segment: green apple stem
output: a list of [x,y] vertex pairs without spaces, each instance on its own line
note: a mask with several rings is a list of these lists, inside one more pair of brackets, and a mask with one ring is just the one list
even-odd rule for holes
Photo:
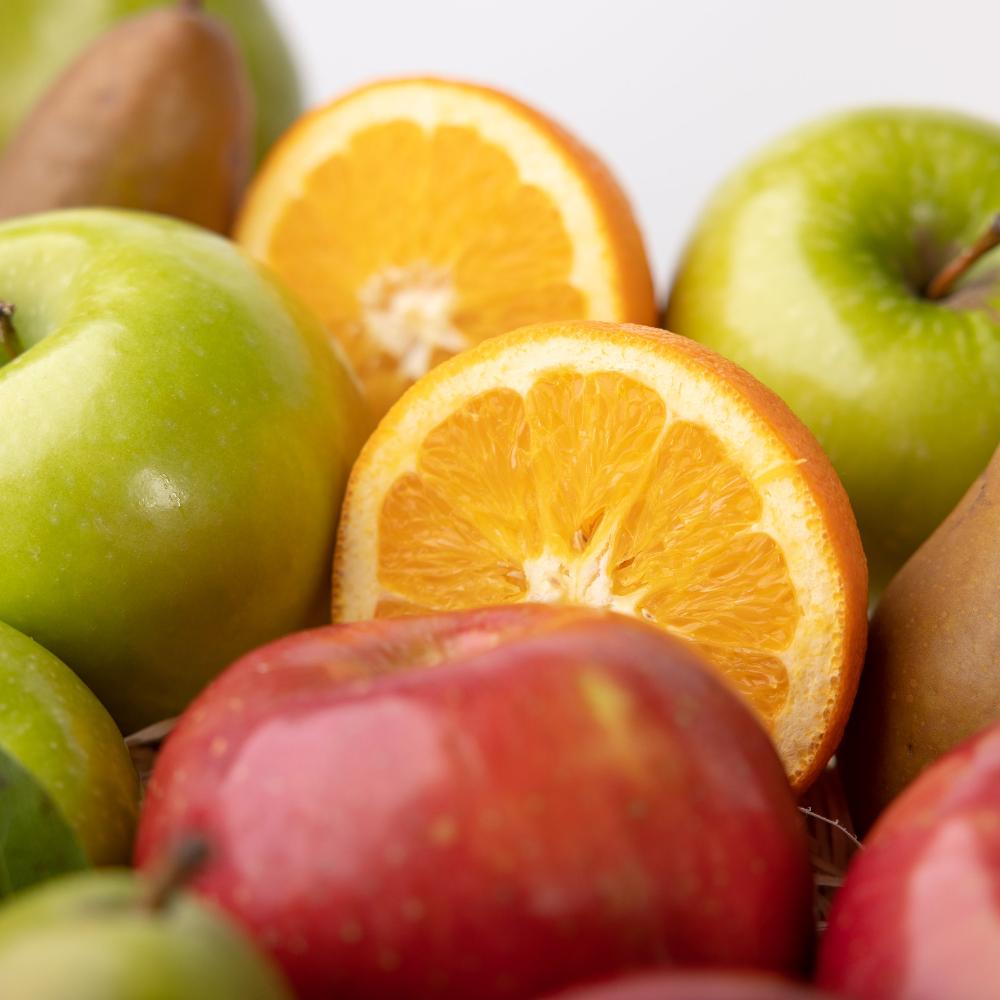
[[942,299],[950,293],[954,286],[971,267],[985,254],[1000,244],[1000,214],[997,214],[985,232],[970,246],[966,248],[940,271],[927,288],[926,293],[927,298],[934,300]]
[[15,312],[15,305],[0,300],[0,342],[9,359],[13,360],[21,353],[23,349],[13,323],[13,316]]
[[147,877],[147,887],[142,902],[144,907],[153,912],[159,912],[166,908],[179,889],[183,887],[205,863],[210,854],[208,842],[202,837],[197,835],[189,835],[178,841],[169,852],[164,855]]

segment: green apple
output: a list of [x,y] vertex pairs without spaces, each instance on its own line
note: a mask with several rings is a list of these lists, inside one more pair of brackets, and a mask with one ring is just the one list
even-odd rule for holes
[[843,480],[858,516],[875,593],[945,516],[987,462],[1000,437],[1000,260],[983,259],[945,298],[933,302],[925,292],[930,282],[959,250],[973,243],[1000,208],[1000,127],[952,114],[920,110],[874,110],[841,115],[784,138],[723,184],[701,219],[677,275],[665,318],[668,327],[711,346],[742,365],[782,395],[822,442]]
[[0,370],[0,618],[34,638],[66,662],[105,704],[124,732],[177,713],[214,674],[243,652],[311,621],[326,586],[339,506],[348,470],[368,422],[355,385],[318,322],[289,296],[279,282],[228,241],[181,222],[121,211],[86,209],[17,219],[0,226],[0,299],[15,303],[15,335],[22,352]]
[[[170,0],[1,0],[0,5],[0,149],[5,144],[7,136],[61,70],[92,40],[120,19],[164,3]],[[206,10],[221,17],[231,26],[245,55],[257,101],[257,150],[260,157],[301,112],[301,91],[292,58],[265,0],[205,0]]]
[[138,809],[139,783],[121,735],[104,708],[68,667],[25,635],[0,622],[0,896],[62,869],[79,867],[88,862],[99,865],[125,862],[129,854]]
[[290,1000],[290,993],[277,972],[223,916],[183,892],[152,906],[145,885],[134,874],[121,869],[64,876],[23,894],[0,910],[0,997],[44,1000]]

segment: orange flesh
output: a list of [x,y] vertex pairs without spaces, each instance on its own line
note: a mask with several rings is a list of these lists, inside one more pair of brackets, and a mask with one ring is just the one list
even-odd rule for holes
[[801,614],[783,554],[774,539],[759,527],[762,499],[714,434],[702,426],[672,418],[659,394],[632,378],[611,372],[583,375],[563,368],[542,372],[524,397],[511,389],[495,389],[474,397],[429,433],[419,449],[415,471],[397,478],[386,495],[379,516],[378,579],[383,595],[376,608],[378,618],[532,600],[609,607],[650,620],[698,647],[771,722],[788,698],[788,673],[779,655],[791,645]]
[[494,335],[542,319],[583,317],[588,311],[584,294],[570,282],[574,251],[557,207],[539,188],[523,183],[511,157],[469,127],[443,126],[430,130],[400,119],[358,131],[344,152],[331,157],[308,178],[299,196],[289,203],[271,235],[268,259],[321,318],[345,348],[376,412],[383,412],[418,375],[450,355]]

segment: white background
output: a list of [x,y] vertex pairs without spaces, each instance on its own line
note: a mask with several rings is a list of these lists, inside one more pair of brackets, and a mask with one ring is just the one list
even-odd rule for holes
[[607,160],[629,193],[644,231],[661,291],[703,200],[716,183],[761,145],[794,125],[829,111],[865,104],[929,104],[956,108],[1000,120],[1000,0],[556,0],[270,0],[297,53],[308,103],[315,104],[374,77],[418,72],[464,77],[507,89],[560,120]]

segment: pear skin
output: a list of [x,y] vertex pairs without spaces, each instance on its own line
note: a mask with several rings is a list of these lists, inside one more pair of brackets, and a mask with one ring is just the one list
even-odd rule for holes
[[228,28],[190,2],[159,8],[122,22],[89,46],[52,86],[16,132],[0,161],[0,219],[66,207],[94,205],[129,208],[176,216],[220,232],[228,232],[249,177],[252,162],[254,106],[247,70]]
[[868,653],[855,706],[839,753],[854,822],[862,831],[924,768],[961,741],[1000,717],[1000,448],[985,470],[950,514],[898,572],[884,593],[870,625]]

